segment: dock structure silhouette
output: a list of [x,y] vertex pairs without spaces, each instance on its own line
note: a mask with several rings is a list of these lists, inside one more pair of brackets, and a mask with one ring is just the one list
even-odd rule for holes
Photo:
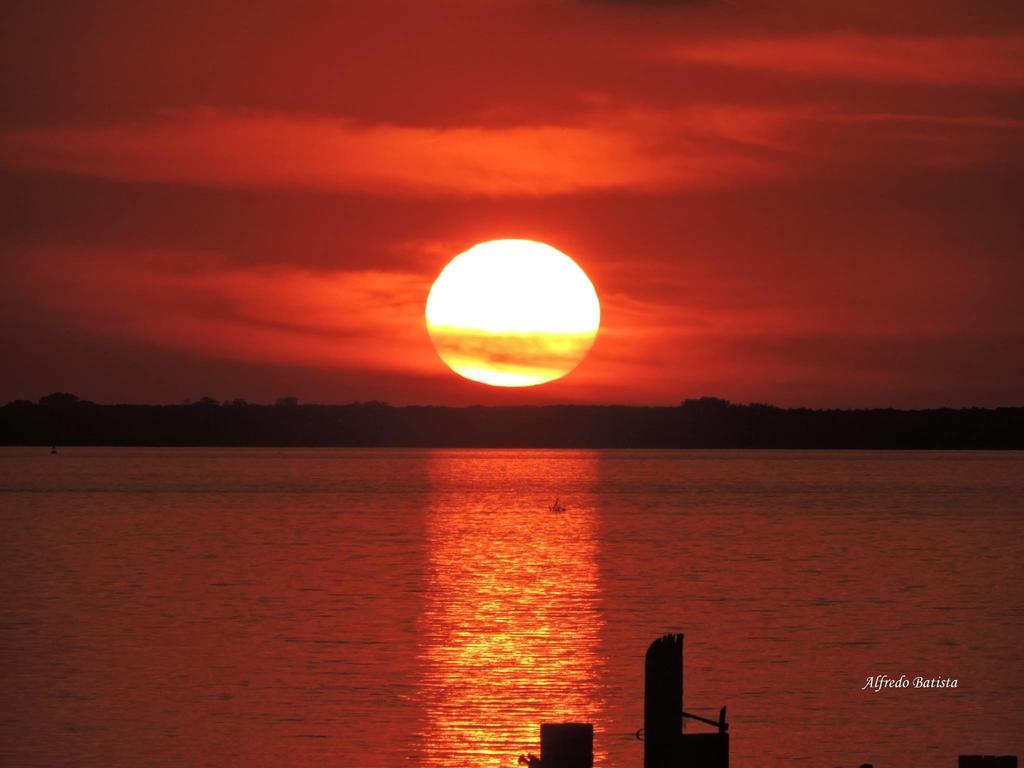
[[[664,635],[650,644],[645,655],[644,724],[634,735],[644,743],[643,768],[729,768],[729,738],[725,707],[721,707],[717,720],[686,712],[683,697],[683,633]],[[541,755],[520,755],[519,764],[534,768],[594,768],[594,728],[591,723],[541,723]],[[1017,756],[959,755],[957,768],[1018,768]],[[694,733],[685,733],[686,720],[702,723],[716,730]],[[871,763],[862,763],[859,768],[874,768]]]
[[[644,727],[636,732],[636,737],[644,742],[644,768],[728,768],[728,739],[725,707],[721,708],[718,721],[685,712],[683,708],[683,634],[668,634],[654,641],[646,651],[645,666]],[[541,755],[520,755],[519,764],[534,768],[593,768],[593,725],[581,723],[542,723],[541,728]],[[718,730],[712,732],[688,734],[683,731],[684,718],[710,725]]]
[[[654,641],[647,650],[645,660],[644,727],[642,733],[644,745],[644,768],[679,768],[683,766],[706,768],[728,768],[729,760],[728,725],[726,721],[726,707],[721,708],[718,721],[685,712],[683,697],[683,634],[668,634]],[[717,731],[689,734],[684,732],[684,723],[687,719],[713,726]]]
[[593,768],[593,725],[588,723],[542,723],[541,728],[541,756],[521,755],[518,762],[531,768]]

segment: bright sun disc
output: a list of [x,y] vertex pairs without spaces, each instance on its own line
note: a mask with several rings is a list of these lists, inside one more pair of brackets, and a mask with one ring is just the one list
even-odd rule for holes
[[456,256],[443,269],[433,285],[426,303],[426,324],[438,355],[452,370],[466,378],[491,385],[511,387],[536,385],[560,378],[576,368],[592,346],[600,324],[600,307],[594,287],[585,273],[569,256],[546,244],[528,240],[498,240],[481,243]]

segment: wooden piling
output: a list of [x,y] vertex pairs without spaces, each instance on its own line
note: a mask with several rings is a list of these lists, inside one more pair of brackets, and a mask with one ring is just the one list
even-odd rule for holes
[[1017,768],[1018,762],[1016,756],[963,755],[960,755],[958,759],[958,768]]
[[594,729],[591,723],[542,723],[541,728],[541,765],[545,768],[593,768],[593,747]]
[[656,640],[647,649],[645,660],[644,726],[644,768],[675,768],[672,763],[683,727],[683,635],[670,633]]

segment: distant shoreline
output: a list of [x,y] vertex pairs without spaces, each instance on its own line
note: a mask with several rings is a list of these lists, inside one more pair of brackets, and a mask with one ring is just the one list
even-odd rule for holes
[[100,405],[73,399],[42,404],[19,401],[0,407],[0,446],[290,447],[555,448],[893,449],[898,450],[1024,450],[1024,407],[910,410],[882,409],[784,409],[762,404],[737,405],[717,398],[688,399],[678,406],[566,405],[540,406],[392,406],[377,402],[342,405],[301,405],[291,400],[277,405],[220,404],[210,399],[188,405]]

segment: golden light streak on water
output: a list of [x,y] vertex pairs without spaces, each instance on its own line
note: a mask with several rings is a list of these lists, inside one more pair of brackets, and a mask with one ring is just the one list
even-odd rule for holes
[[[591,499],[574,492],[565,512],[550,511],[551,500],[538,494],[489,493],[470,503],[456,494],[437,493],[433,499],[427,526],[429,561],[426,604],[422,632],[427,637],[421,695],[427,709],[422,766],[511,767],[521,752],[539,752],[539,724],[546,721],[603,722],[602,673],[607,665],[599,653],[600,616],[595,513]],[[579,486],[591,485],[596,475],[593,457],[553,460],[549,468]],[[443,487],[456,472],[474,472],[464,458],[447,462],[441,457],[430,464]],[[519,472],[522,464],[481,460],[491,464],[477,469]],[[503,487],[517,487],[514,478]],[[595,755],[600,765],[603,752]],[[595,747],[600,750],[600,732]]]

